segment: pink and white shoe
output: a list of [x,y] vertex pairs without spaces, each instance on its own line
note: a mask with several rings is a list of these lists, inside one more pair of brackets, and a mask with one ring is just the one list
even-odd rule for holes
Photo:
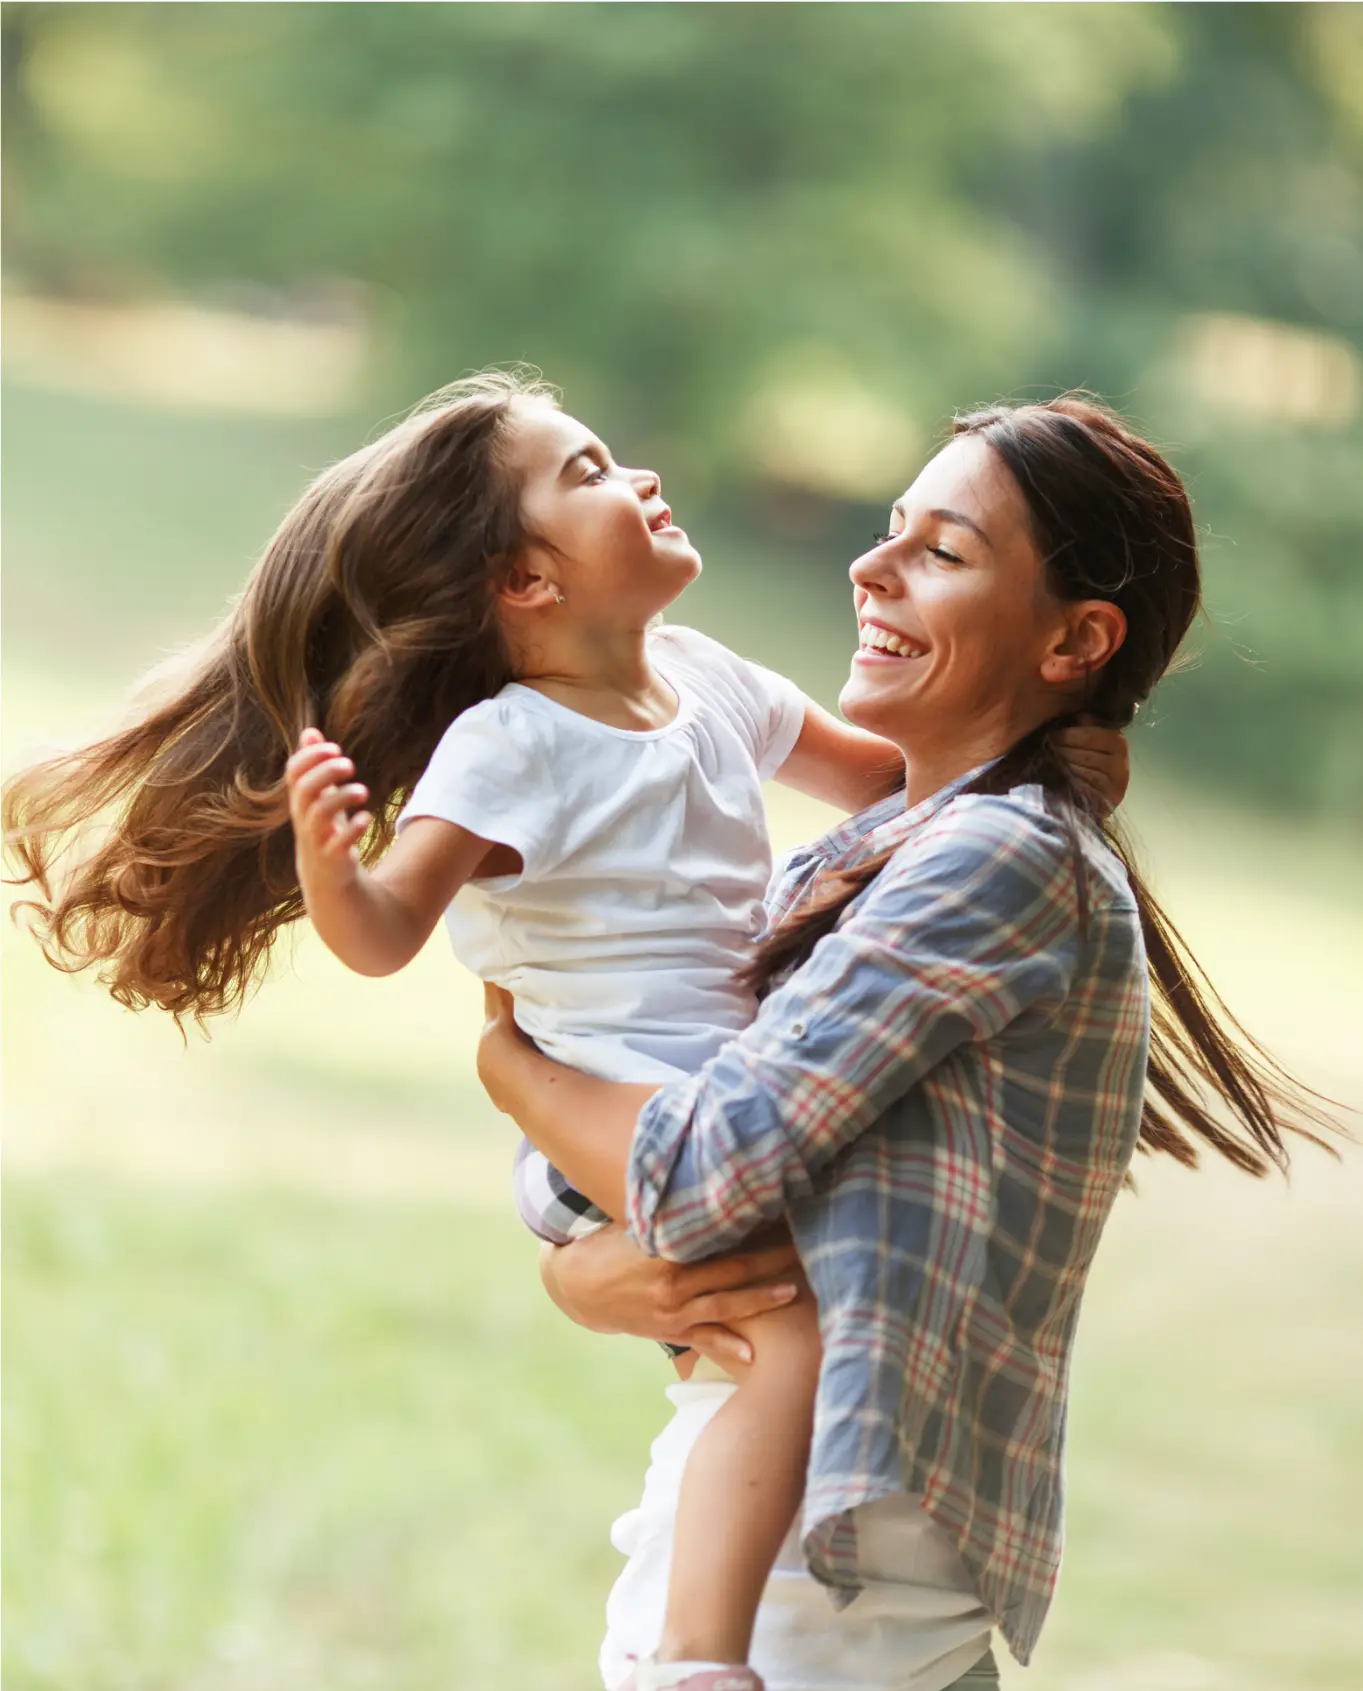
[[[680,1680],[669,1681],[669,1691],[765,1691],[764,1680],[746,1665],[699,1669]],[[651,1682],[650,1663],[644,1662],[639,1665],[619,1687],[617,1691],[645,1691]]]

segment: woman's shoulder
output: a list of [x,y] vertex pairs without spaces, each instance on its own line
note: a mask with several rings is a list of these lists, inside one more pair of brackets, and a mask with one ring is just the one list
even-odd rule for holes
[[1095,822],[1069,809],[1037,783],[999,793],[957,792],[906,836],[887,868],[895,879],[920,877],[930,861],[957,879],[993,879],[1013,883],[1020,891],[1073,886],[1080,856],[1091,888],[1100,901],[1132,902],[1126,869]]
[[905,839],[904,849],[939,849],[949,843],[963,851],[1024,853],[1052,860],[1072,849],[1071,836],[1063,817],[1040,786],[1023,786],[999,794],[964,791],[953,794],[930,811]]

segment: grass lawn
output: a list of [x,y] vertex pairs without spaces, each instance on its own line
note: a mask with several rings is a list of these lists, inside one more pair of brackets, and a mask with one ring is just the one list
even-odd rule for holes
[[[49,972],[5,924],[5,1132],[5,1687],[19,1691],[589,1691],[603,1592],[616,1565],[606,1524],[634,1500],[668,1375],[650,1346],[577,1333],[545,1301],[507,1193],[510,1133],[480,1096],[468,1062],[479,1000],[437,943],[392,982],[351,978],[307,940],[240,1020],[183,1049],[168,1025],[123,1014],[88,985]],[[1010,1691],[1350,1691],[1363,1680],[1363,1154],[1335,1164],[1304,1154],[1293,1187],[1152,1168],[1120,1206],[1095,1272],[1077,1356],[1070,1449],[1070,1535],[1059,1600],[1033,1670],[1005,1673]],[[7,753],[90,722],[112,684],[206,614],[301,465],[327,456],[321,438],[33,400],[22,439],[35,442],[8,516]],[[1169,905],[1248,1025],[1335,1095],[1363,1104],[1363,871],[1345,846],[1139,780],[1133,806]],[[60,499],[62,474],[93,462],[104,439],[110,458],[82,513]],[[819,826],[817,810],[775,794],[773,830],[789,842]],[[178,474],[165,512],[145,508],[149,454],[163,451]],[[204,569],[186,583],[174,571],[198,538]]]

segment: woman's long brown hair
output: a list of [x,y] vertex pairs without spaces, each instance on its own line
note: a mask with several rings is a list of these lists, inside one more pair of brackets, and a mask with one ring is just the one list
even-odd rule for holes
[[388,433],[319,476],[287,515],[225,621],[126,726],[96,743],[20,772],[4,789],[3,826],[19,883],[33,885],[41,896],[21,904],[51,964],[70,973],[92,967],[118,1002],[198,1019],[238,1006],[260,976],[278,931],[302,914],[283,765],[304,727],[315,725],[343,745],[370,790],[375,822],[364,848],[370,860],[390,842],[398,807],[453,718],[512,679],[494,608],[499,569],[524,546],[519,491],[506,452],[516,405],[552,397],[542,383],[499,371],[452,384]]
[[[1023,494],[1051,589],[1063,600],[1105,599],[1121,607],[1127,623],[1126,641],[1093,679],[1083,709],[1107,724],[1124,728],[1170,666],[1202,602],[1196,529],[1182,482],[1165,459],[1112,412],[1082,395],[1068,395],[1044,404],[991,408],[957,418],[952,437],[977,436],[1001,457]],[[1141,921],[1152,987],[1150,1058],[1139,1146],[1195,1167],[1203,1145],[1255,1176],[1289,1166],[1288,1134],[1324,1143],[1313,1129],[1338,1130],[1324,1100],[1292,1078],[1235,1020],[1146,884],[1115,822],[1102,814],[1056,750],[1052,735],[1070,716],[1042,725],[983,771],[966,791],[996,794],[1037,783],[1059,800],[1071,833],[1081,921],[1086,908],[1080,828],[1085,821],[1099,828],[1127,871]],[[766,939],[749,974],[759,990],[805,959],[894,854],[887,850],[834,877]]]

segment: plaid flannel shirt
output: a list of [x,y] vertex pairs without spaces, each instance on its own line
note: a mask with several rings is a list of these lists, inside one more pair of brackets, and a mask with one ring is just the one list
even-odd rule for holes
[[630,1157],[627,1225],[646,1251],[687,1262],[735,1247],[760,1223],[786,1214],[819,1306],[824,1353],[802,1526],[810,1568],[845,1603],[859,1591],[854,1508],[889,1494],[913,1492],[952,1537],[1016,1658],[1029,1659],[1052,1596],[1060,1562],[1067,1382],[1080,1300],[1099,1237],[1132,1158],[1141,1114],[1149,1024],[1148,980],[1138,917],[1126,875],[1095,829],[1081,829],[1088,915],[1081,923],[1072,841],[1040,787],[1021,788],[1001,797],[962,794],[969,776],[909,812],[893,798],[787,859],[768,902],[775,923],[809,894],[823,873],[896,843],[896,854],[799,970],[767,997],[755,1022],[695,1075],[668,1085],[642,1110]]

